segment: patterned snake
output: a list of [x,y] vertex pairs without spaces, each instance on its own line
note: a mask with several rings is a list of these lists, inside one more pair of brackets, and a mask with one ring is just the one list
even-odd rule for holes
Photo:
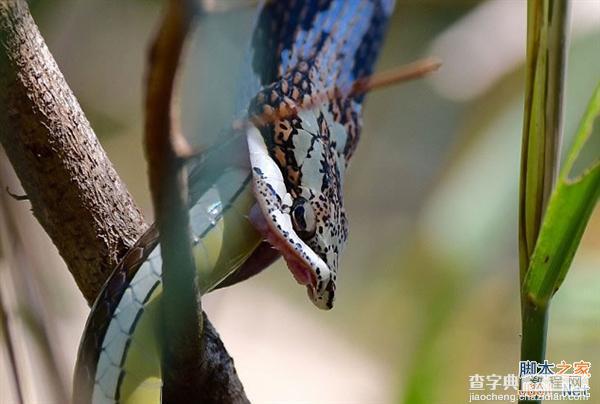
[[[240,130],[227,131],[223,141],[212,148],[190,169],[190,219],[193,236],[193,249],[202,293],[238,282],[262,270],[281,255],[297,282],[306,286],[311,301],[322,310],[333,306],[339,259],[347,240],[348,222],[343,205],[343,186],[345,170],[359,139],[363,95],[350,93],[354,82],[371,74],[395,0],[279,0],[266,2],[260,6],[251,41],[239,97],[241,114],[254,123]],[[151,229],[139,240],[114,271],[94,304],[82,338],[75,371],[74,403],[152,403],[161,401],[160,353],[155,330],[162,291],[160,250],[155,229]],[[245,164],[224,164],[234,154],[243,156]],[[314,102],[325,95],[325,102]]]

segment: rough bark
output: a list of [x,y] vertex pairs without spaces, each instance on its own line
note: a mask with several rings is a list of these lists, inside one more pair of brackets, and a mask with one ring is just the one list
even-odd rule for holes
[[98,141],[90,125],[41,36],[24,2],[16,0],[1,0],[0,5],[0,139],[30,201],[33,213],[53,241],[67,265],[88,303],[92,302],[109,274],[123,256],[147,228],[142,216]]
[[[35,216],[52,239],[88,302],[93,301],[112,270],[148,227],[136,205],[106,155],[40,34],[23,0],[0,0],[0,140],[28,196]],[[202,337],[203,355],[199,365],[202,369],[202,377],[195,381],[197,388],[205,391],[206,402],[225,403],[248,402],[232,361],[207,317],[203,316],[204,325]]]
[[[202,399],[201,403],[228,404],[244,404],[249,403],[242,384],[239,379],[235,368],[234,361],[229,355],[220,338],[217,332],[208,319],[205,313],[203,313],[203,327],[202,342],[203,352],[201,364],[201,379],[195,383],[198,389],[203,389]],[[184,400],[180,402],[189,402],[189,400]]]

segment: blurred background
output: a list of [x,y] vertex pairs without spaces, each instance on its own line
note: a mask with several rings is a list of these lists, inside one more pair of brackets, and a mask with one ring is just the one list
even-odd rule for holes
[[[250,401],[260,403],[459,403],[469,401],[469,375],[508,374],[518,371],[520,321],[518,287],[517,226],[518,179],[523,105],[526,1],[399,0],[377,69],[391,68],[425,56],[440,56],[445,64],[436,76],[369,94],[365,108],[363,137],[347,174],[345,201],[351,225],[349,245],[342,259],[336,306],[330,313],[316,310],[281,261],[248,282],[205,296],[207,311],[234,360]],[[148,43],[160,14],[160,1],[61,0],[33,3],[32,12],[52,52],[114,164],[150,221],[152,217],[142,145],[142,85]],[[3,299],[7,301],[7,318],[18,337],[14,341],[20,372],[30,376],[23,379],[27,402],[56,403],[51,381],[62,382],[69,390],[77,348],[88,309],[55,249],[30,214],[27,202],[17,202],[3,195],[6,211],[18,225],[9,232],[27,242],[27,250],[14,251],[28,267],[10,271],[5,259],[13,241],[1,240],[0,273]],[[232,116],[239,69],[252,27],[254,8],[239,8],[206,16],[200,23],[192,41],[183,76],[182,106],[185,133],[199,145],[211,144]],[[552,303],[547,357],[552,362],[592,361],[592,375],[600,360],[600,210],[596,208],[566,281]],[[600,75],[600,1],[574,0],[568,65],[563,152],[567,147]],[[1,346],[0,403],[15,402],[6,348]],[[2,158],[2,187],[19,194],[21,189]],[[50,329],[51,340],[44,342],[35,331],[43,323]],[[58,359],[54,368],[44,367],[44,356],[50,350]],[[600,403],[596,377],[592,377],[592,402]],[[227,8],[229,0],[214,0],[218,8]]]

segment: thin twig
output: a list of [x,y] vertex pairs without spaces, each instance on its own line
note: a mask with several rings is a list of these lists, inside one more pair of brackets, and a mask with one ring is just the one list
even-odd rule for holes
[[24,201],[29,200],[29,198],[26,194],[20,195],[14,193],[10,191],[9,187],[7,185],[6,190],[7,194],[17,201]]
[[287,99],[283,104],[283,106],[260,114],[251,116],[245,120],[239,120],[233,123],[234,130],[241,130],[245,128],[250,124],[254,124],[258,127],[280,120],[290,118],[297,115],[299,110],[305,110],[313,108],[337,97],[351,97],[358,96],[365,93],[412,80],[424,77],[437,70],[442,66],[442,62],[436,58],[426,58],[412,63],[356,80],[350,87],[350,90],[345,91],[335,86],[326,89],[311,96],[305,102],[304,100],[299,104],[295,104],[291,99]]
[[427,59],[418,60],[409,64],[392,69],[384,72],[373,74],[372,76],[357,80],[353,85],[350,95],[359,95],[368,92],[415,79],[421,78],[439,69],[442,65],[441,59],[433,58],[425,58]]

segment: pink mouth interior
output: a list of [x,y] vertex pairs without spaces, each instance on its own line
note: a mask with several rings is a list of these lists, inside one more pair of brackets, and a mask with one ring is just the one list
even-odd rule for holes
[[312,270],[298,254],[296,250],[291,246],[287,240],[271,227],[269,222],[265,218],[257,203],[250,211],[249,218],[252,223],[255,227],[273,247],[280,251],[294,277],[299,284],[309,286],[309,292],[314,292],[317,286],[317,280],[315,275]]

